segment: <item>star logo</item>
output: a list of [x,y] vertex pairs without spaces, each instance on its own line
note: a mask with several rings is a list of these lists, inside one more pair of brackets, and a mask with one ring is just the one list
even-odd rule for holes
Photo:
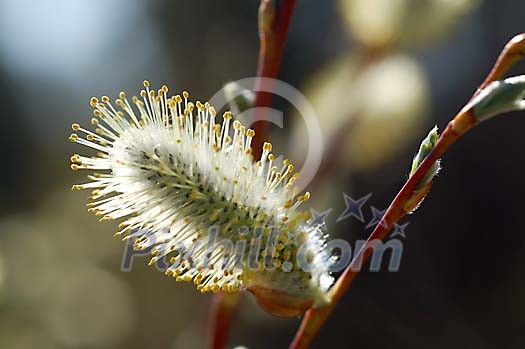
[[332,210],[332,208],[329,209],[323,212],[319,213],[313,209],[310,209],[311,215],[312,224],[315,225],[321,225],[325,223],[326,223],[326,219]]
[[403,225],[395,224],[394,232],[391,235],[391,237],[400,236],[404,238],[406,238],[405,231],[404,231],[409,224],[410,223],[407,223]]
[[362,222],[364,222],[364,218],[362,208],[365,203],[372,195],[371,193],[357,200],[355,200],[349,196],[345,194],[343,194],[346,206],[345,210],[338,219],[337,222],[345,219],[351,216],[354,216]]
[[[373,216],[372,220],[369,222],[365,228],[366,229],[376,226],[377,224],[381,222],[382,217],[383,217],[387,210],[388,209],[381,210],[381,211],[377,209],[373,206],[371,206],[371,209]],[[386,224],[385,222],[384,222],[382,223],[381,223],[385,228]]]

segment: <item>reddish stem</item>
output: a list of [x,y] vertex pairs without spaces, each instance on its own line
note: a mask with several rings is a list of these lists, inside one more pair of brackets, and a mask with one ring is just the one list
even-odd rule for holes
[[[261,0],[259,11],[259,28],[260,46],[257,70],[257,77],[272,78],[277,78],[293,12],[295,5],[295,0],[282,0],[278,2],[279,6],[275,8],[275,0]],[[255,159],[259,158],[262,151],[262,146],[264,142],[268,123],[265,119],[264,110],[259,108],[267,108],[271,106],[272,94],[267,92],[260,92],[260,82],[258,78],[255,88],[256,94],[254,106],[257,113],[256,120],[261,120],[254,123],[253,128],[256,134],[252,144]]]
[[208,348],[213,349],[225,349],[228,342],[228,337],[230,330],[231,322],[234,315],[235,307],[238,300],[238,294],[221,292],[214,295],[211,306],[210,314],[209,339]]
[[[331,289],[328,294],[331,301],[329,306],[308,310],[295,337],[289,349],[306,349],[310,344],[315,336],[359,272],[360,268],[356,268],[367,261],[372,254],[374,242],[385,238],[396,222],[403,218],[419,200],[423,198],[430,189],[430,184],[418,189],[418,185],[437,160],[449,149],[452,144],[470,129],[476,125],[477,121],[474,116],[472,106],[468,105],[456,115],[449,123],[432,151],[419,166],[414,174],[410,177],[389,207],[382,219],[377,225],[364,246],[357,254]],[[525,55],[525,34],[520,34],[512,39],[505,47],[488,76],[475,94],[492,82],[503,77],[506,73],[517,60]]]
[[525,55],[525,33],[517,35],[510,40],[503,49],[494,66],[485,80],[478,89],[478,93],[480,91],[492,82],[500,79],[508,72],[513,65]]
[[[395,224],[408,213],[407,205],[411,207],[413,196],[419,183],[432,166],[459,137],[476,124],[473,114],[470,109],[458,114],[449,124],[438,141],[434,149],[420,165],[414,174],[410,177],[389,207],[381,221],[376,227],[361,250],[360,249],[356,255],[329,292],[330,304],[324,308],[311,309],[306,313],[299,330],[289,349],[306,349],[314,337],[341,298],[348,289],[351,283],[359,273],[361,263],[366,263],[372,254],[375,242],[384,239]],[[428,192],[429,186],[423,188],[423,196]]]
[[[281,0],[278,8],[274,8],[274,0],[261,0],[259,11],[259,27],[260,47],[256,77],[276,78],[278,73],[283,52],[296,0]],[[226,294],[222,292],[213,296],[210,318],[209,349],[224,349],[227,343],[232,318],[238,296],[234,294]],[[258,160],[262,151],[262,145],[266,139],[265,135],[267,126],[267,121],[260,121],[253,124],[256,135],[252,142],[254,158]],[[271,93],[257,92],[254,105],[255,110],[262,112],[262,108],[270,107],[272,98]],[[260,89],[260,82],[258,79],[255,88],[256,92]],[[264,119],[265,115],[259,114],[256,119]]]

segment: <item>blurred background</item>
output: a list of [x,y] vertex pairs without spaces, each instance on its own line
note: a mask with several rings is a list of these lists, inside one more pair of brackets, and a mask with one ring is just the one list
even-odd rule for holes
[[[88,192],[70,192],[71,185],[85,179],[69,170],[69,155],[82,150],[66,140],[74,120],[86,124],[91,116],[90,96],[115,96],[121,89],[136,94],[145,78],[157,86],[167,84],[173,92],[187,88],[196,99],[207,99],[229,81],[254,76],[258,49],[257,22],[258,1],[234,0],[211,1],[67,0],[0,0],[0,141],[4,156],[0,178],[0,348],[203,348],[210,295],[203,295],[191,285],[177,283],[147,266],[147,257],[136,257],[131,272],[119,271],[125,244],[114,238],[115,224],[101,223],[84,208]],[[330,234],[353,241],[370,233],[361,222],[351,219],[334,223],[344,208],[343,192],[357,198],[373,192],[368,204],[385,209],[406,179],[412,157],[427,131],[436,124],[442,129],[477,88],[508,38],[525,30],[525,2],[510,0],[298,0],[279,77],[304,92],[320,116],[326,152],[322,170],[308,189],[314,194],[310,205],[319,212],[334,208],[327,221]],[[468,134],[443,158],[443,170],[426,201],[415,215],[409,217],[400,272],[362,272],[317,338],[312,348],[472,348],[522,348],[525,341],[525,279],[525,236],[522,225],[525,191],[521,130],[525,127],[524,115],[514,114],[488,122]],[[299,319],[277,319],[261,311],[249,295],[243,297],[234,323],[230,346],[243,345],[251,349],[287,348],[299,324]],[[285,128],[271,127],[270,138],[279,152],[289,155],[300,166],[305,150],[303,122],[289,104],[276,98],[274,107],[285,112]],[[525,72],[523,63],[514,72]],[[364,216],[373,218],[368,206]]]

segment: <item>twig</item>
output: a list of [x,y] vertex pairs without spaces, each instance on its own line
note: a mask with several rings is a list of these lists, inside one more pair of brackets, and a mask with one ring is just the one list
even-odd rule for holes
[[211,306],[210,313],[210,321],[208,341],[208,348],[213,349],[225,349],[228,341],[228,335],[230,331],[231,320],[232,320],[239,295],[235,293],[220,292],[220,293],[214,295]]
[[[274,0],[261,0],[258,17],[260,44],[257,72],[257,77],[276,78],[278,73],[292,15],[296,0],[280,0],[278,7],[274,6]],[[209,341],[208,346],[211,349],[225,349],[227,342],[232,318],[238,298],[238,294],[228,294],[221,292],[213,296],[210,314]],[[260,157],[267,127],[267,122],[260,121],[253,124],[256,135],[252,143],[253,155],[256,160]],[[263,92],[256,92],[254,107],[256,111],[262,112],[264,108],[271,106],[272,94]],[[265,115],[257,115],[258,119],[264,119]],[[258,91],[260,86],[255,86],[255,90]],[[258,79],[256,85],[260,84]]]
[[[478,123],[473,112],[472,106],[469,102],[449,123],[431,152],[408,180],[389,207],[382,219],[377,225],[365,244],[352,261],[328,293],[331,301],[326,307],[311,309],[306,313],[294,340],[289,349],[306,349],[320,329],[357,275],[360,269],[355,266],[366,262],[371,255],[374,241],[384,239],[395,224],[407,214],[430,190],[430,183],[421,189],[416,190],[418,185],[437,160],[464,134]],[[492,82],[501,78],[519,58],[525,55],[525,34],[521,34],[512,39],[505,47],[491,72],[478,90],[474,96],[478,94],[480,90]]]
[[509,41],[502,51],[495,64],[493,68],[485,80],[478,89],[477,94],[489,84],[494,81],[501,79],[510,69],[513,65],[525,55],[525,33],[514,36],[510,41]]
[[[295,0],[283,0],[279,1],[271,0],[261,0],[259,11],[259,30],[260,46],[257,70],[257,77],[272,78],[276,78],[278,74],[284,49],[295,4]],[[252,146],[254,153],[254,158],[258,159],[262,150],[262,146],[266,138],[265,136],[268,123],[265,119],[264,108],[270,107],[272,99],[272,95],[267,92],[258,92],[260,84],[258,79],[255,88],[256,94],[254,108],[258,114],[255,120],[261,120],[254,123],[253,128],[256,133]]]

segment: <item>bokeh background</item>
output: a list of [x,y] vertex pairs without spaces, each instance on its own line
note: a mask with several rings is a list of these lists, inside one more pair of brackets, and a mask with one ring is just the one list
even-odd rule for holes
[[[84,179],[69,170],[69,154],[82,150],[67,141],[72,121],[88,122],[91,112],[88,101],[92,95],[114,97],[122,89],[135,94],[146,77],[156,85],[168,84],[172,91],[186,89],[197,99],[208,99],[228,81],[254,76],[257,54],[257,0],[188,1],[92,0],[0,0],[0,141],[3,158],[0,175],[0,348],[161,348],[203,348],[210,295],[202,295],[190,285],[176,283],[146,265],[146,257],[137,257],[130,272],[119,271],[125,245],[113,236],[115,224],[98,222],[85,208],[86,192],[70,192],[71,185]],[[366,225],[351,219],[334,223],[344,208],[342,192],[358,197],[373,192],[368,203],[381,210],[387,206],[406,179],[412,157],[420,141],[436,123],[442,129],[479,85],[507,39],[525,30],[525,2],[512,0],[300,0],[297,4],[279,78],[300,89],[313,104],[321,120],[326,152],[322,170],[309,189],[314,194],[310,205],[318,211],[334,208],[327,221],[330,234],[353,241],[367,236]],[[525,342],[525,280],[525,235],[522,227],[525,195],[523,142],[524,114],[516,113],[484,124],[464,137],[443,160],[444,168],[427,200],[415,215],[409,217],[400,272],[362,272],[317,338],[312,348],[522,348]],[[300,319],[280,319],[266,315],[248,294],[242,298],[233,327],[230,346],[243,345],[251,349],[287,348]],[[304,130],[295,110],[278,98],[273,106],[285,112],[285,128],[272,127],[270,137],[277,149],[301,163],[305,151]],[[364,211],[368,220],[372,217],[368,207]],[[525,71],[522,63],[513,72]]]

